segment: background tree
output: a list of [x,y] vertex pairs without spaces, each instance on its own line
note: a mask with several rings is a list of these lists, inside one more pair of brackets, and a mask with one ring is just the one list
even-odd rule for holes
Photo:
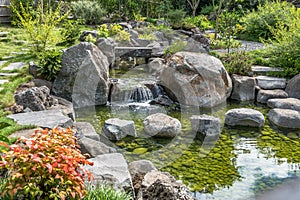
[[190,6],[192,10],[192,14],[194,18],[196,16],[196,12],[198,7],[200,3],[200,0],[187,0],[187,1]]

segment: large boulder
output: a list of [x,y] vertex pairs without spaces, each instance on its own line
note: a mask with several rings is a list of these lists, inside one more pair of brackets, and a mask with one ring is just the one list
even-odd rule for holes
[[219,135],[221,131],[221,123],[220,119],[212,116],[207,115],[203,114],[205,115],[194,115],[191,117],[190,118],[191,127],[193,131],[196,131],[208,136],[212,136]]
[[291,97],[295,98],[300,99],[300,74],[297,75],[290,80],[289,80],[287,84],[286,89],[285,91],[287,92],[289,97]]
[[165,114],[161,113],[156,113],[145,118],[143,122],[144,127],[144,131],[146,135],[151,136],[167,138],[172,138],[179,134],[181,130],[181,124],[179,120],[175,118],[173,118]]
[[100,51],[98,47],[91,43],[83,42],[64,51],[62,58],[62,67],[58,75],[53,84],[52,91],[55,95],[66,99],[73,102],[75,108],[98,105],[104,105],[107,103],[108,89],[108,76],[109,64],[106,56]]
[[231,95],[232,85],[231,79],[228,74],[221,61],[214,57],[204,53],[203,54],[188,52],[178,52],[169,58],[166,68],[163,69],[159,77],[161,84],[165,87],[168,94],[173,100],[177,100],[180,104],[187,105],[205,107],[211,108],[224,102]]
[[110,65],[114,62],[115,58],[115,51],[114,49],[117,45],[113,39],[109,38],[101,38],[97,40],[97,46],[103,53],[107,58]]
[[254,100],[255,98],[255,88],[256,84],[255,82],[255,78],[246,76],[234,75],[236,74],[232,75],[233,89],[231,96],[231,100],[232,99],[240,101],[245,101]]
[[146,65],[148,65],[148,69],[149,73],[150,73],[155,76],[159,75],[162,70],[166,67],[165,60],[161,58],[150,58],[149,61],[150,62]]
[[286,80],[285,78],[281,78],[265,76],[257,76],[256,78],[257,84],[260,88],[268,90],[277,89],[285,89],[286,85]]
[[243,108],[239,108],[235,109],[232,109],[228,111],[227,112],[225,115],[225,124],[231,126],[242,126],[259,127],[263,127],[265,122],[264,117],[262,113],[258,111],[253,109]]
[[288,96],[288,94],[284,91],[279,89],[271,90],[266,90],[260,89],[257,95],[257,102],[266,104],[269,99],[280,98],[287,98]]
[[128,135],[135,137],[136,137],[136,133],[134,123],[134,121],[130,120],[122,120],[118,118],[112,118],[107,120],[106,120],[103,126],[102,130],[102,134],[108,139],[113,141],[120,140]]
[[50,95],[50,90],[47,86],[44,86],[40,87],[34,87],[27,89],[23,91],[17,91],[14,95],[14,97],[16,104],[23,106],[24,109],[28,108],[33,111],[40,111],[45,110],[50,107],[58,104],[58,101]]
[[94,163],[94,165],[92,166],[85,166],[85,168],[91,172],[94,177],[93,184],[108,184],[113,186],[114,187],[128,191],[133,191],[132,183],[127,163],[123,155],[119,153],[110,153],[112,154],[107,154],[99,155],[94,158],[88,160]]
[[269,120],[279,127],[290,128],[296,128],[300,129],[300,112],[298,111],[293,110],[285,109],[274,108],[269,111],[268,116]]
[[168,173],[167,172],[151,171],[146,174],[142,183],[142,187],[139,191],[137,198],[139,200],[194,200],[194,199],[189,192],[188,188],[184,185],[182,183],[176,182],[176,179]]
[[295,98],[288,98],[284,99],[270,99],[267,101],[267,105],[272,108],[290,109],[293,110],[300,111],[300,100]]

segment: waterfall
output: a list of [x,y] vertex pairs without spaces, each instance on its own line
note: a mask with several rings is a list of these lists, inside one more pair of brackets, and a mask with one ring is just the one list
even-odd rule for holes
[[138,86],[136,87],[131,91],[130,96],[128,101],[131,102],[145,102],[153,99],[153,95],[150,89],[145,86]]

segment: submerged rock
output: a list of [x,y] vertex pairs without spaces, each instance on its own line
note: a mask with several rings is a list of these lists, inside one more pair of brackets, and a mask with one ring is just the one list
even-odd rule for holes
[[143,122],[144,127],[144,131],[147,135],[151,136],[167,138],[172,138],[179,134],[181,130],[181,124],[179,120],[175,118],[173,118],[165,114],[161,113],[156,113],[145,118]]
[[290,128],[296,128],[300,129],[300,112],[298,111],[286,109],[284,109],[275,108],[270,110],[267,116],[268,116],[269,120],[279,127]]
[[255,98],[255,88],[256,84],[255,82],[255,78],[246,76],[244,76],[234,75],[236,74],[232,75],[233,86],[233,90],[230,98],[236,100],[241,101],[245,101],[254,100]]
[[178,52],[169,58],[166,68],[163,69],[159,77],[162,85],[165,88],[168,95],[172,100],[177,100],[180,104],[187,105],[205,107],[210,108],[225,102],[228,97],[231,95],[232,85],[231,79],[228,74],[221,61],[214,57],[204,53]]
[[191,127],[193,131],[196,131],[209,136],[219,135],[221,131],[221,123],[220,119],[212,116],[206,115],[193,115],[190,119]]
[[300,99],[300,74],[299,74],[295,76],[290,80],[289,80],[287,84],[286,89],[285,91],[287,92],[289,97],[291,97],[295,98]]
[[136,133],[134,123],[134,121],[130,120],[122,120],[118,118],[112,118],[107,120],[106,120],[102,129],[102,134],[110,140],[117,141],[115,140],[120,140],[128,135],[135,137],[136,137]]
[[259,90],[259,91],[257,95],[257,102],[266,104],[269,99],[280,98],[287,98],[288,96],[288,94],[284,91],[279,89],[273,90],[261,90],[263,89]]
[[267,101],[267,105],[272,108],[290,109],[293,110],[300,111],[300,100],[295,98],[287,98],[283,99],[270,99]]
[[265,122],[264,117],[262,113],[258,111],[253,109],[243,108],[240,108],[236,109],[232,109],[228,111],[227,112],[225,118],[225,124],[231,126],[242,126],[259,127],[263,127]]

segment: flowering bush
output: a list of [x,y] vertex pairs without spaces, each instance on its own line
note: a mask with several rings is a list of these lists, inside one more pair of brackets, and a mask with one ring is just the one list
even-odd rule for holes
[[62,129],[56,128],[52,130],[39,130],[34,133],[30,139],[20,138],[15,144],[11,145],[9,150],[2,156],[2,160],[0,162],[0,169],[8,169],[8,176],[4,186],[4,191],[2,196],[7,195],[14,197],[21,196],[25,199],[79,199],[84,197],[87,193],[87,192],[84,186],[84,178],[87,177],[90,181],[91,173],[83,168],[83,165],[93,165],[81,153],[77,147],[75,136],[72,133],[72,129]]

